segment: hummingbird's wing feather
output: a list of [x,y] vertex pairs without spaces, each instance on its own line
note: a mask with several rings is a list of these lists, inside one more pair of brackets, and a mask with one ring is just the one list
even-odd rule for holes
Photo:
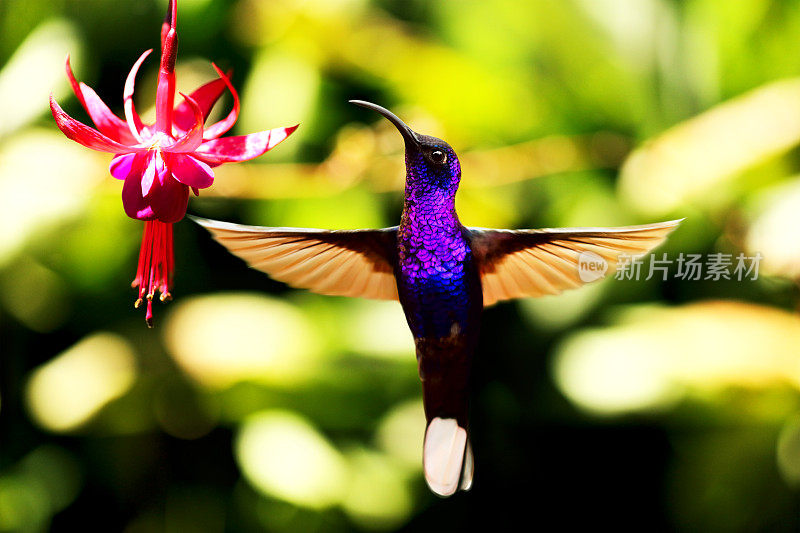
[[277,228],[242,225],[194,217],[190,218],[207,229],[215,239],[235,255],[243,259],[252,267],[268,274],[275,279],[295,287],[308,289],[321,294],[392,300],[398,298],[393,266],[396,252],[396,227],[374,230],[333,231],[299,228]]
[[581,279],[579,267],[580,256],[584,252],[594,252],[608,264],[608,273],[613,272],[620,256],[632,257],[646,253],[664,241],[668,234],[676,228],[681,220],[660,223],[612,228],[573,228],[526,230],[498,230],[478,228],[467,228],[473,253],[480,271],[485,307],[498,301],[521,297],[534,297],[558,293],[564,290],[581,286],[586,282]]

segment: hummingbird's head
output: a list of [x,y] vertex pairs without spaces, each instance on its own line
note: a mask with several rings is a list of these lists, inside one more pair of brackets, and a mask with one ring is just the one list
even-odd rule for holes
[[459,185],[461,174],[461,168],[457,155],[449,144],[442,140],[431,136],[418,134],[412,130],[394,114],[388,110],[375,104],[358,100],[350,100],[350,103],[373,110],[385,117],[398,129],[404,140],[405,144],[406,176],[407,187],[421,194],[429,193],[454,195]]

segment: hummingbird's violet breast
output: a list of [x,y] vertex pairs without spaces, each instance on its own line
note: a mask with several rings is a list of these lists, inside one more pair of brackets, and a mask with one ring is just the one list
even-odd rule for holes
[[406,157],[407,168],[405,201],[400,225],[398,229],[398,289],[410,328],[415,337],[445,338],[463,331],[468,331],[470,308],[475,306],[475,290],[470,290],[470,284],[479,289],[479,277],[472,267],[472,255],[455,210],[455,194],[459,184],[461,171],[457,155],[447,143],[434,137],[417,135],[413,143],[407,142]]

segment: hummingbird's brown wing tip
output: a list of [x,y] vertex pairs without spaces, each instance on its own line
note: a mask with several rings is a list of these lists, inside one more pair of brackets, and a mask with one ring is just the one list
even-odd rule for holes
[[[524,297],[535,297],[558,293],[602,278],[615,271],[617,265],[621,260],[643,255],[660,245],[671,232],[675,230],[683,219],[633,226],[600,228],[566,228],[531,230],[497,230],[478,228],[468,228],[472,249],[480,270],[484,307],[502,300]],[[594,274],[581,271],[582,263],[588,259],[594,259],[605,269]]]
[[190,218],[207,229],[215,239],[233,254],[243,259],[253,268],[263,271],[275,279],[295,287],[307,289],[321,294],[382,299],[398,299],[393,264],[396,236],[396,228],[373,230],[331,231],[318,229],[250,226],[195,217]]

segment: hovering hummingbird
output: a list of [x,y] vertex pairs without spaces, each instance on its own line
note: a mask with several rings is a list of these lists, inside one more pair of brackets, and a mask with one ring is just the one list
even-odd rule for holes
[[392,112],[373,103],[351,99],[353,104],[378,112],[397,128],[405,141],[406,180],[404,205],[399,227],[345,231],[312,229],[256,227],[196,218],[228,250],[279,281],[322,294],[400,301],[414,339],[427,425],[423,446],[423,468],[426,481],[432,492],[444,497],[472,486],[474,463],[469,437],[468,408],[470,371],[483,308],[500,300],[553,294],[582,285],[588,276],[582,276],[579,268],[586,255],[613,267],[621,254],[642,255],[660,244],[680,221],[612,228],[574,228],[507,230],[464,227],[455,211],[455,198],[462,172],[456,153],[444,140],[414,132]]

